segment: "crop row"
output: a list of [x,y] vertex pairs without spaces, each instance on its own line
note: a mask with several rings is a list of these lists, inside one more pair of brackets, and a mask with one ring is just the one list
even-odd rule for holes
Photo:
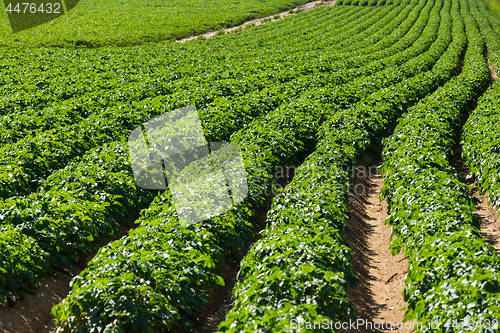
[[[214,269],[214,262],[222,262],[220,258],[241,248],[248,234],[239,234],[230,229],[232,237],[245,237],[237,245],[227,241],[228,235],[218,233],[216,238],[208,237],[206,242],[193,237],[215,224],[215,230],[224,229],[218,218],[186,228],[179,225],[168,193],[156,198],[141,218],[141,227],[131,232],[129,237],[113,243],[102,249],[89,266],[74,282],[73,293],[53,311],[61,321],[60,325],[68,330],[84,331],[86,327],[109,325],[117,330],[138,328],[153,331],[168,327],[171,321],[180,325],[181,321],[190,323],[190,314],[198,312],[206,299],[206,290],[196,281],[202,281],[205,287],[221,279]],[[299,162],[297,157],[304,153],[304,146],[313,142],[315,131],[308,127],[313,120],[310,115],[324,112],[328,107],[328,90],[316,96],[309,96],[301,101],[275,111],[252,123],[248,131],[241,131],[231,139],[240,145],[250,174],[249,181],[253,190],[247,200],[254,206],[262,203],[265,185],[274,183],[271,171],[276,165]],[[174,267],[192,267],[193,253],[186,254],[184,243],[193,244],[195,239],[199,240],[195,249],[201,252],[195,256],[206,258],[205,267],[211,268],[201,272],[179,268],[175,278],[166,275]],[[117,294],[117,300],[125,289],[132,293],[134,300],[125,306],[108,296]],[[434,88],[429,84],[420,90],[409,90],[404,83],[398,91],[407,95],[422,93],[422,97]],[[248,208],[241,204],[236,210],[246,219],[246,224],[250,227],[251,217],[246,214]],[[177,243],[178,234],[185,235],[190,228],[195,229],[182,239],[183,243]],[[186,281],[182,289],[174,288],[175,281]],[[220,220],[233,223],[234,217],[222,216]],[[121,324],[115,320],[120,316],[131,319]],[[300,123],[285,121],[283,117],[295,119],[301,119]],[[147,271],[135,269],[139,267],[153,267]],[[226,248],[223,252],[211,250],[218,247]],[[327,105],[313,101],[324,95],[321,100]],[[392,107],[397,111],[401,104],[395,103]],[[413,83],[425,83],[421,77]],[[453,50],[458,54],[456,58],[460,57],[461,50]],[[154,304],[148,303],[152,296],[155,300]],[[152,325],[139,326],[147,321]],[[390,90],[387,95],[394,96],[394,92]],[[161,277],[163,285],[156,283]],[[198,262],[198,270],[204,265]],[[443,43],[446,50],[446,38]],[[92,315],[89,309],[95,309]],[[176,252],[175,258],[170,254]],[[154,314],[159,312],[163,317]],[[120,278],[126,274],[126,279]]]
[[[195,69],[201,74],[213,66],[217,67],[221,59],[225,57],[227,52],[217,47],[217,38],[209,43],[196,43],[180,45],[173,43],[165,43],[155,47],[149,46],[116,49],[110,48],[90,50],[29,49],[16,52],[2,52],[2,60],[0,66],[3,71],[1,81],[1,113],[5,114],[25,107],[40,108],[52,102],[60,102],[73,97],[98,95],[101,99],[104,92],[108,93],[111,103],[122,94],[147,94],[151,85],[158,89],[180,78],[190,77]],[[293,21],[308,27],[305,17],[295,16],[275,23],[286,29],[287,34],[281,36],[277,34],[269,35],[269,40],[278,42],[286,38],[296,38],[298,33],[292,29]],[[243,43],[256,44],[260,42],[254,35],[243,32],[238,34]],[[243,48],[235,51],[243,60],[256,51]],[[355,21],[359,16],[353,12],[333,9],[339,16],[339,23],[344,19],[343,15],[351,12]],[[325,11],[318,11],[311,15],[325,16]],[[211,75],[212,79],[222,79],[224,76],[216,76],[219,72]],[[259,30],[268,29],[263,26]]]
[[[131,105],[125,104],[119,105],[103,110],[99,113],[91,115],[84,120],[72,126],[62,127],[28,136],[12,144],[7,144],[0,148],[2,155],[0,159],[0,181],[2,198],[27,194],[38,187],[40,182],[55,170],[60,169],[72,159],[83,154],[90,149],[112,140],[118,140],[127,136],[129,131],[155,115],[144,107],[144,101],[138,101]],[[207,90],[185,89],[176,90],[171,94],[160,98],[162,104],[170,104],[174,108],[185,105],[194,104],[208,114],[213,111],[205,107],[212,102],[215,96],[233,96],[239,89],[234,89]],[[311,68],[303,66],[298,66],[299,73],[293,67],[282,70],[283,76],[292,79],[302,71],[311,73]],[[265,77],[255,81],[257,85],[271,86],[276,83],[275,79],[267,81]],[[225,101],[214,101],[215,106],[227,109],[232,104]],[[320,73],[331,69],[320,59],[323,65],[313,66]],[[299,56],[295,56],[295,60],[299,63],[309,60],[306,55],[302,60],[298,61]],[[301,80],[297,82],[308,84],[308,80]],[[244,86],[245,80],[236,86]],[[297,86],[297,92],[301,92],[301,86]],[[281,93],[290,92],[289,88]],[[357,66],[364,64],[361,60]],[[273,93],[281,94],[274,89]],[[330,79],[324,75],[322,79]],[[339,72],[338,78],[343,79]],[[149,102],[149,97],[145,102]]]
[[[347,172],[366,149],[392,126],[398,117],[410,106],[431,92],[442,79],[448,79],[453,73],[446,70],[439,75],[423,75],[411,78],[403,84],[375,93],[352,108],[336,114],[322,126],[317,150],[299,167],[293,180],[275,200],[268,215],[269,226],[242,261],[238,282],[234,290],[235,304],[219,328],[222,332],[263,332],[269,329],[276,332],[295,331],[299,325],[307,329],[305,322],[317,323],[346,321],[353,316],[353,311],[346,298],[346,288],[355,285],[350,259],[350,252],[341,236],[347,216],[346,201],[348,197],[349,180]],[[465,44],[464,38],[459,38],[448,50],[450,56],[445,56],[441,63],[448,62],[443,66],[436,66],[436,71],[451,67],[457,70],[460,64],[459,59]],[[458,1],[453,1],[454,18],[460,20],[458,13]],[[461,27],[460,22],[454,22],[454,33]],[[445,22],[450,19],[445,10],[442,17]],[[444,29],[443,33],[451,37],[450,30]],[[423,87],[413,91],[407,87]],[[450,2],[444,5],[449,10]],[[397,101],[406,101],[404,106]],[[426,79],[433,76],[435,81]],[[300,318],[302,323],[296,321]]]
[[[500,99],[500,85],[498,80],[490,86],[477,102],[477,106],[470,114],[469,118],[463,128],[463,151],[464,155],[467,159],[466,163],[470,168],[470,172],[476,179],[476,183],[483,193],[488,191],[490,201],[497,210],[500,208],[500,114],[498,111],[498,102]],[[500,31],[500,21],[491,15],[483,2],[479,1],[471,1],[471,7],[473,14],[479,25],[482,33],[487,42],[488,57],[496,73],[500,73],[500,42],[498,38]]]
[[[453,153],[455,135],[460,126],[462,114],[475,102],[489,81],[489,72],[484,56],[484,43],[466,1],[460,1],[461,14],[465,22],[468,45],[463,68],[461,73],[408,111],[396,128],[393,135],[387,140],[383,155],[384,161],[382,169],[385,174],[385,183],[381,195],[387,199],[390,215],[387,222],[393,226],[392,233],[396,238],[391,246],[392,253],[397,253],[403,248],[409,259],[404,296],[408,304],[405,320],[417,319],[422,324],[420,332],[463,332],[471,330],[485,332],[494,331],[490,323],[499,313],[498,293],[500,289],[499,278],[500,258],[493,249],[481,236],[473,214],[475,207],[473,198],[468,194],[469,188],[459,181],[456,171],[450,164],[449,160]],[[466,322],[481,323],[481,327],[470,328]]]
[[[39,272],[50,272],[52,264],[56,267],[70,267],[74,259],[83,256],[94,249],[98,244],[97,235],[111,235],[119,223],[123,223],[148,203],[150,198],[142,191],[136,189],[128,161],[127,152],[122,143],[115,143],[91,152],[79,160],[56,172],[47,179],[37,193],[24,197],[17,197],[6,200],[1,208],[2,221],[5,227],[0,238],[11,244],[2,257],[5,268],[10,270],[4,283],[5,288],[11,291],[19,286],[27,289],[35,287]],[[262,103],[252,105],[248,100],[243,99],[240,113],[220,113],[207,120],[201,112],[205,132],[210,140],[226,139],[221,134],[229,135],[243,125],[244,121],[250,116],[246,103],[264,110],[273,108],[273,102],[263,98]],[[160,114],[171,108],[160,100],[154,100],[147,106],[150,113]],[[345,90],[332,85],[328,86],[332,100],[336,96],[342,96],[347,91],[357,91],[352,83]],[[316,76],[302,77],[304,87],[310,84],[309,91],[314,92]],[[428,43],[432,43],[434,33],[430,33],[431,38],[427,38]],[[358,94],[352,95],[351,100],[363,97]],[[362,86],[364,81],[358,80],[358,86]],[[228,126],[221,128],[217,128],[221,123]],[[418,36],[420,29],[413,33]],[[414,68],[413,76],[419,69]],[[420,46],[414,49],[421,52]],[[370,93],[367,88],[364,93]]]
[[[80,94],[76,94],[62,101],[57,99],[52,103],[37,101],[34,106],[23,105],[21,110],[10,110],[1,118],[0,125],[5,128],[2,134],[2,143],[15,141],[33,132],[73,124],[105,108],[121,103],[142,100],[148,97],[169,94],[173,91],[197,88],[208,90],[214,97],[220,95],[220,90],[235,90],[240,94],[256,88],[260,85],[249,85],[250,80],[245,77],[252,68],[251,75],[257,75],[280,80],[279,76],[268,70],[271,66],[279,70],[280,66],[295,68],[293,58],[285,52],[294,49],[304,53],[304,43],[299,43],[303,38],[303,34],[298,35],[296,31],[292,31],[286,36],[280,35],[270,36],[270,41],[280,43],[287,40],[291,43],[283,45],[284,53],[273,48],[274,54],[260,59],[265,60],[265,66],[251,66],[255,61],[255,51],[239,52],[238,61],[228,68],[220,68],[221,63],[228,63],[221,60],[221,50],[214,51],[205,46],[206,55],[200,50],[183,59],[185,63],[170,54],[175,51],[163,46],[164,55],[136,51],[135,57],[153,57],[157,72],[136,65],[134,72],[130,72],[130,63],[134,54],[127,49],[122,52],[110,51],[102,57],[114,65],[110,68],[95,65],[89,69],[85,68],[86,61],[78,66],[74,64],[82,73],[65,73],[66,77],[72,77],[72,82],[62,84],[65,89],[88,89]],[[37,82],[38,87],[20,87],[24,90],[10,84],[4,85],[9,88],[3,97],[7,104],[18,98],[19,93],[42,93],[47,96],[54,95],[51,91],[59,82],[51,82],[33,75],[30,82]],[[312,25],[297,18],[297,23],[303,26],[302,32],[321,44],[322,39],[318,38],[321,33]],[[249,33],[240,35],[241,40],[250,43],[254,42]],[[24,64],[19,62],[10,69],[16,73]],[[345,14],[339,16],[339,23],[348,24]],[[333,23],[329,28],[334,34],[339,25]],[[55,68],[52,72],[53,78],[61,75]],[[328,13],[323,13],[315,19],[325,19]],[[94,73],[92,84],[85,80]],[[40,74],[40,69],[34,68],[33,72]],[[282,28],[288,30],[290,21]],[[358,15],[353,15],[352,19],[355,23]],[[124,62],[127,66],[118,67]],[[219,53],[214,57],[213,52]],[[128,54],[130,59],[123,55]],[[135,70],[142,74],[136,74]]]

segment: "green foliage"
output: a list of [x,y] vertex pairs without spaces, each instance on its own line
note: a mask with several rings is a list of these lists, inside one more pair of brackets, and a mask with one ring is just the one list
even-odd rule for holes
[[[178,98],[192,93],[174,82],[168,90],[171,95],[148,98],[117,108],[111,108],[101,115],[97,112],[77,124],[76,128],[57,128],[34,135],[52,144],[41,147],[33,144],[19,145],[18,141],[7,148],[17,145],[28,151],[35,149],[43,151],[39,160],[53,161],[53,170],[48,170],[48,166],[30,162],[32,169],[48,177],[37,179],[37,192],[26,196],[13,197],[15,191],[5,192],[6,199],[2,205],[2,225],[7,225],[23,233],[23,240],[33,241],[37,248],[26,253],[25,269],[36,280],[42,273],[51,272],[52,267],[61,268],[71,268],[74,262],[92,252],[100,245],[98,240],[100,235],[112,236],[119,225],[131,220],[144,207],[150,203],[153,194],[136,189],[130,168],[126,146],[121,140],[109,143],[113,136],[100,135],[96,138],[103,144],[103,148],[93,148],[58,161],[53,157],[62,155],[58,149],[72,149],[46,133],[60,133],[89,149],[96,144],[95,138],[79,138],[83,127],[94,133],[114,133],[109,129],[115,129],[124,136],[129,132],[124,127],[132,128],[145,119],[181,106]],[[244,80],[223,79],[207,87],[200,83],[198,107],[207,105],[199,110],[205,132],[210,141],[227,140],[237,130],[256,117],[276,109],[282,104],[289,103],[301,95],[322,96],[320,87],[333,82],[345,83],[359,75],[356,69],[338,72],[335,78],[327,72],[334,66],[341,70],[348,53],[343,53],[335,64],[326,59],[317,58],[315,52],[309,52],[307,43],[301,59],[310,55],[315,58],[306,66],[290,58],[290,66],[281,63],[287,70],[280,73],[269,70],[267,66],[277,66],[281,61],[274,58],[253,75],[246,75]],[[307,141],[294,146],[283,140],[289,138],[294,131],[288,131],[284,137],[271,140],[261,139],[266,145],[275,144],[280,156],[287,156],[289,150],[299,151],[309,144],[312,134],[306,134]],[[330,27],[340,29],[353,28],[344,32],[348,36],[355,28],[364,36],[372,36],[377,26],[364,31],[346,10],[343,17],[350,22],[347,26],[342,20]],[[366,20],[366,25],[377,21],[390,11],[381,11],[368,20],[363,16],[366,12],[359,12],[359,20]],[[345,48],[352,47],[348,38],[333,33],[334,41]],[[317,106],[309,97],[293,103],[294,108]],[[30,261],[37,257],[42,248],[47,252],[41,260],[46,266],[31,265]],[[238,76],[238,64],[245,71],[248,65],[240,59],[231,66],[231,72]],[[16,295],[19,283],[10,285],[7,278],[4,289]],[[27,170],[14,164],[4,170],[7,178],[15,176],[10,169]],[[322,33],[312,29],[310,42],[314,41],[313,35],[324,41]],[[287,20],[282,28],[294,30],[294,21]],[[132,116],[135,123],[129,125],[116,119],[125,119]],[[285,35],[297,53],[297,46],[287,31]],[[18,271],[8,273],[14,278],[25,279]],[[367,56],[361,56],[354,66],[362,66]],[[332,84],[331,88],[340,96],[344,91]],[[91,118],[94,124],[108,124],[103,128],[88,125]],[[279,121],[266,131],[271,132],[282,125]],[[248,32],[249,38],[258,37],[260,32]],[[29,192],[29,188],[18,186],[16,191]],[[7,263],[13,254],[6,253],[7,257],[1,259]],[[392,15],[381,22],[388,23],[392,21]],[[32,136],[19,141],[24,143],[28,139],[36,142]],[[303,40],[303,30],[295,36]],[[218,41],[224,45],[229,35]],[[374,72],[374,68],[366,67],[366,73]],[[67,166],[57,170],[66,161],[71,161]],[[332,41],[324,42],[325,47],[331,47]],[[359,95],[353,94],[350,98],[354,100]],[[256,184],[256,189],[261,188],[263,184]],[[269,57],[274,57],[275,53],[270,51]],[[73,158],[79,154],[84,154],[81,158]],[[382,38],[384,33],[378,33],[377,37]],[[310,20],[311,27],[315,25],[314,20]],[[8,153],[16,150],[4,149]],[[308,25],[302,25],[305,32]],[[302,76],[300,71],[308,72]],[[216,73],[223,76],[231,74]],[[348,90],[356,91],[354,86]]]
[[486,4],[487,5],[489,10],[498,18],[496,19],[500,19],[500,1],[496,0],[483,0]]
[[[403,42],[391,45],[387,39],[381,44],[390,46],[368,56],[376,57],[386,53],[388,70],[378,73],[380,67],[366,64],[362,67],[361,72],[376,78],[376,84],[365,86],[370,81],[366,78],[360,78],[340,87],[333,85],[308,89],[299,97],[277,108],[270,113],[254,121],[249,125],[232,136],[231,141],[238,143],[241,147],[249,175],[249,184],[252,190],[247,201],[253,207],[261,206],[265,198],[262,193],[273,182],[272,167],[283,164],[297,164],[307,152],[315,146],[316,129],[325,117],[341,105],[354,103],[385,85],[398,82],[397,76],[389,70],[390,64],[403,64],[408,56],[419,54],[436,36],[435,26],[426,30],[426,22],[420,22],[412,29],[413,24],[419,16],[429,15],[433,6],[422,3],[413,10],[409,8],[398,19],[407,20],[403,25],[393,21],[395,17],[387,18],[386,24],[400,26],[394,33],[407,36]],[[312,228],[309,234],[304,233],[304,237],[312,237],[311,250],[318,251],[314,244],[324,244],[316,259],[320,267],[329,267],[322,272],[315,272],[309,267],[300,267],[304,274],[292,279],[289,286],[299,286],[295,290],[299,290],[312,279],[324,292],[317,296],[308,292],[287,295],[297,300],[278,309],[267,307],[265,312],[269,322],[276,322],[286,310],[299,314],[309,310],[314,316],[316,306],[302,306],[298,300],[308,299],[332,305],[341,300],[341,305],[332,310],[325,306],[322,311],[324,316],[352,315],[352,311],[345,298],[346,283],[353,285],[355,279],[351,269],[345,267],[345,274],[332,273],[332,269],[349,262],[348,257],[349,250],[342,246],[345,254],[332,261],[332,253],[328,249],[339,241],[336,216],[341,220],[345,218],[341,210],[333,207],[331,213],[322,220],[321,216],[313,216],[330,228],[331,237],[313,236],[319,229]],[[109,253],[96,258],[83,279],[73,286],[74,292],[67,300],[54,310],[56,315],[62,319],[60,326],[69,329],[81,328],[115,322],[116,316],[104,308],[95,311],[105,314],[99,318],[104,322],[97,322],[89,317],[88,306],[80,304],[81,295],[91,295],[88,299],[98,298],[94,304],[108,304],[106,286],[101,286],[96,290],[93,283],[95,276],[114,277],[117,270],[108,271],[104,262],[108,256],[112,258],[116,255]],[[147,229],[159,216],[161,223],[165,223],[165,216],[173,222],[168,222],[169,230],[178,230],[169,196],[165,194],[157,197],[151,206],[144,212],[139,230],[130,237],[137,237],[139,243],[148,240],[155,229]],[[185,308],[169,301],[167,306],[174,307],[182,317],[171,316],[171,321],[162,322],[158,319],[153,319],[152,330],[156,330],[156,324],[167,328],[170,323],[183,323],[189,327],[189,314],[199,311],[198,304],[203,303],[206,291],[190,281],[189,287],[183,288],[198,300],[188,304]],[[362,101],[347,112],[339,113],[329,132],[336,133],[332,129],[349,114],[354,113],[353,124],[361,124],[357,120],[367,117],[375,122],[366,121],[366,125],[370,124],[374,136],[386,129],[385,119],[392,113],[396,114],[401,104],[397,103],[391,108],[381,107],[380,111],[384,116],[374,118],[369,112],[356,113],[352,112],[362,105]],[[446,48],[449,38],[440,38],[441,44],[426,55],[430,58],[427,65],[420,65],[421,61],[412,62],[400,68],[409,76],[416,75],[422,67],[429,66],[439,58],[438,51]],[[137,318],[154,310],[142,301],[137,303],[128,315]],[[117,255],[128,252],[128,243],[125,241],[112,250]],[[158,266],[155,273],[138,273],[134,275],[139,280],[148,274],[161,274],[169,266]],[[241,240],[228,244],[223,254],[238,252],[235,244],[242,244]],[[158,298],[167,300],[172,298],[171,291],[161,289],[158,293]],[[200,224],[206,227],[227,221],[229,217],[225,215],[220,217],[220,222],[210,221]],[[331,195],[331,206],[344,194],[333,192],[324,192]],[[421,36],[424,30],[426,31],[424,39],[409,50],[406,45],[411,44]],[[407,84],[401,84],[397,91],[401,94],[408,94]],[[433,87],[432,80],[418,93],[426,93]],[[392,96],[397,92],[388,90],[382,95],[375,95],[385,101],[385,95]],[[368,58],[367,54],[350,60],[354,64]],[[214,282],[218,273],[199,273],[203,276],[210,276]],[[344,132],[339,135],[362,133],[366,132],[353,131],[349,128]],[[252,216],[241,215],[249,226]],[[283,250],[287,248],[287,242],[284,238],[279,249]],[[370,141],[370,135],[362,141],[365,149]],[[347,136],[346,144],[352,145],[351,137]],[[239,233],[227,229],[229,233],[238,237]],[[271,302],[270,288],[265,298]],[[440,6],[433,11],[433,18],[439,12]],[[323,190],[327,191],[332,183],[326,183]],[[339,78],[352,71],[339,72]],[[237,210],[243,209],[247,211],[250,207],[242,205]],[[220,262],[219,255],[214,255],[214,262]],[[133,324],[126,322],[123,327],[131,328]],[[284,257],[275,255],[272,260],[279,260]],[[124,271],[136,271],[129,265]],[[321,197],[311,195],[308,200],[316,199]],[[353,69],[352,73],[360,73],[360,69]],[[276,277],[291,276],[285,273]],[[84,311],[72,311],[83,307]],[[394,50],[399,50],[400,54],[394,54]],[[440,77],[436,75],[433,79],[437,81]],[[228,243],[221,241],[218,246]],[[306,186],[308,182],[303,182],[301,186]],[[351,161],[356,155],[350,155]],[[299,237],[296,242],[303,242]],[[415,82],[421,82],[421,77]],[[165,215],[165,210],[171,212]],[[108,251],[109,245],[103,251]],[[219,237],[225,236],[220,232]],[[425,7],[421,15],[420,10]]]
[[[268,216],[269,225],[241,263],[238,282],[234,290],[235,304],[219,328],[223,332],[264,332],[268,330],[279,332],[296,331],[290,325],[292,319],[301,319],[311,322],[347,321],[354,313],[346,298],[347,286],[355,287],[356,281],[350,261],[350,251],[340,235],[345,228],[349,182],[347,168],[353,166],[366,149],[393,125],[400,114],[435,89],[441,80],[448,80],[454,72],[442,69],[452,67],[456,70],[459,65],[459,57],[465,45],[464,37],[451,43],[451,28],[450,3],[446,2],[442,10],[442,20],[438,42],[425,53],[402,66],[409,77],[399,84],[373,93],[348,109],[334,113],[320,129],[317,148],[296,171],[294,179],[274,201]],[[424,59],[428,60],[437,74],[419,75],[419,66]],[[435,26],[429,23],[425,36],[431,39],[436,32]],[[439,20],[440,6],[436,6],[431,18]],[[447,48],[446,57],[440,57]],[[407,87],[420,87],[413,91]],[[406,101],[402,106],[398,101]]]
[[[499,176],[500,166],[500,147],[498,103],[500,95],[500,90],[498,80],[492,84],[484,94],[478,101],[477,106],[470,116],[463,129],[463,135],[464,139],[463,146],[464,155],[467,156],[467,163],[470,168],[471,175],[476,176],[476,183],[482,192],[488,191],[490,201],[496,209],[500,209],[500,180]],[[471,8],[476,19],[487,42],[488,52],[488,58],[496,73],[500,73],[500,42],[498,38],[500,31],[500,21],[490,15],[482,2],[478,1],[471,3],[479,5]]]
[[[140,226],[129,235],[102,248],[83,273],[72,281],[72,293],[52,310],[62,331],[159,332],[175,327],[190,330],[194,318],[207,306],[212,286],[225,283],[218,268],[228,260],[238,260],[252,236],[252,227],[267,199],[265,194],[276,182],[272,171],[278,166],[302,164],[290,185],[277,196],[268,215],[269,224],[242,262],[233,309],[219,328],[223,331],[289,331],[290,318],[342,321],[356,316],[345,291],[358,283],[342,233],[346,228],[349,177],[345,171],[406,112],[386,146],[384,169],[388,174],[383,193],[390,205],[395,240],[390,249],[395,253],[404,248],[411,260],[404,297],[410,302],[406,319],[417,317],[424,322],[436,317],[440,322],[469,315],[483,319],[498,311],[498,257],[478,233],[472,213],[474,203],[448,163],[461,112],[471,106],[489,78],[482,56],[484,45],[465,1],[342,1],[337,3],[360,5],[317,9],[271,23],[206,40],[200,39],[181,45],[170,43],[137,47],[88,50],[31,49],[13,53],[3,50],[0,108],[0,165],[0,302],[11,303],[37,288],[38,278],[59,268],[72,268],[75,262],[101,247],[100,236],[115,236],[119,226],[137,220]],[[125,140],[130,130],[156,115],[195,103],[208,141],[232,141],[241,146],[251,190],[246,200],[225,214],[188,227],[179,225],[169,192],[157,193],[135,187]],[[186,8],[186,4],[142,4],[116,21],[119,27],[83,25],[82,31],[70,30],[72,38],[63,41],[57,33],[45,38],[51,30],[107,13],[96,11],[74,17],[90,3],[84,2],[67,16],[18,37],[18,45],[29,40],[34,45],[115,45],[119,39],[125,44],[174,38],[235,24],[242,20],[282,10],[281,3],[259,4],[260,11],[252,12],[253,1],[233,6],[226,21],[206,9],[218,3],[196,5],[167,24],[156,16],[151,21],[130,20],[133,15],[162,15]],[[468,126],[470,163],[480,182],[498,200],[497,90],[492,88]],[[470,8],[487,39],[493,65],[497,66],[494,31],[499,25],[489,16],[476,15],[473,0]],[[187,29],[180,23],[203,9],[205,14]],[[465,65],[460,76],[448,81],[456,74],[466,47]],[[80,39],[79,32],[97,28],[97,33]],[[123,36],[122,20],[129,20],[128,34]],[[489,128],[484,137],[477,136],[481,127]],[[108,3],[110,10],[119,5]]]

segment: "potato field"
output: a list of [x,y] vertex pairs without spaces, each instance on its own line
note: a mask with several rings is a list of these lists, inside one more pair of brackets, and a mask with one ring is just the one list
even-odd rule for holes
[[[421,332],[500,332],[500,89],[500,21],[482,0],[343,0],[314,2],[275,0],[227,1],[126,0],[122,1],[82,0],[71,12],[48,23],[12,34],[6,15],[0,17],[0,305],[0,332],[41,333],[229,332]],[[137,185],[128,135],[146,122],[187,106],[195,106],[206,142],[229,142],[239,147],[246,174],[247,196],[226,211],[194,224],[180,223],[173,189],[147,189]],[[224,28],[218,33],[179,42],[175,40]],[[246,21],[266,17],[254,23],[228,31]]]

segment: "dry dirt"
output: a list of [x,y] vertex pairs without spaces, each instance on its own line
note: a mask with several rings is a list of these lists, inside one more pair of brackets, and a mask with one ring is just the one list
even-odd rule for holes
[[224,320],[226,315],[233,305],[234,299],[232,295],[232,291],[236,283],[236,276],[239,270],[239,262],[233,261],[223,266],[219,266],[217,267],[222,273],[225,282],[225,286],[216,285],[209,294],[210,305],[208,307],[197,319],[194,329],[190,330],[191,333],[210,333],[216,331],[220,323]]
[[500,224],[498,212],[490,205],[488,205],[488,193],[481,195],[477,187],[473,178],[469,178],[468,176],[470,172],[469,168],[465,165],[465,161],[462,157],[462,147],[460,144],[456,144],[454,150],[454,155],[451,161],[452,165],[457,171],[460,181],[470,186],[471,188],[470,194],[479,201],[476,205],[476,210],[474,214],[480,221],[481,232],[490,244],[496,249],[497,253],[500,253]]
[[488,60],[488,65],[491,73],[490,78],[490,82],[491,84],[497,80],[498,80],[498,76],[493,67],[489,62]]
[[[80,273],[86,266],[96,253],[94,253],[76,263],[76,269],[71,272],[58,270],[54,276],[46,276],[39,280],[40,286],[35,295],[26,293],[24,299],[16,302],[14,308],[9,308],[5,305],[0,305],[0,333],[50,333],[54,331],[55,327],[55,319],[51,314],[52,307],[61,302],[67,296],[71,289],[69,286],[72,278]],[[133,219],[130,219],[126,227],[125,225],[120,226],[119,232],[112,238],[99,237],[101,241],[104,245],[111,241],[116,240],[128,234],[129,230],[138,226],[132,224]]]
[[[360,282],[358,288],[348,290],[349,298],[359,318],[372,323],[384,323],[383,329],[372,326],[358,327],[357,332],[386,332],[396,329],[396,325],[403,322],[405,311],[399,310],[407,305],[402,296],[405,276],[407,272],[408,262],[402,253],[393,257],[389,249],[391,227],[384,224],[387,217],[387,205],[385,201],[380,201],[379,194],[383,184],[383,176],[375,172],[369,172],[369,167],[381,165],[380,151],[370,151],[364,159],[360,161],[356,174],[355,183],[363,185],[364,191],[358,191],[358,195],[351,195],[348,205],[350,216],[349,231],[346,235],[347,242],[353,251],[353,264]],[[413,330],[401,327],[396,331],[408,333]],[[408,327],[412,327],[414,322],[407,322]]]
[[[248,25],[255,26],[278,20],[279,19],[274,18],[278,14],[280,19],[282,19],[287,16],[290,15],[290,11],[286,11],[275,15],[270,16],[252,20],[246,22],[238,26],[231,27],[209,32],[203,34],[191,36],[183,39],[177,40],[177,42],[182,43],[195,39],[199,38],[201,36],[205,38],[210,38],[216,36],[219,32],[229,33],[239,28],[244,28],[248,26]],[[291,10],[295,11],[300,9],[306,11],[317,7],[326,6],[332,6],[335,4],[336,0],[334,1],[326,1],[322,3],[321,1],[314,1],[297,7]]]
[[58,272],[53,276],[47,277],[40,282],[40,287],[37,291],[37,295],[29,294],[25,294],[25,299],[19,302],[11,309],[5,306],[0,306],[0,320],[3,324],[0,328],[0,332],[17,333],[43,333],[50,332],[54,329],[55,322],[54,318],[50,316],[50,312],[53,305],[57,304],[65,298],[70,290],[69,286],[72,276],[64,272]]
[[490,78],[490,84],[493,84],[497,79],[498,81],[498,76],[495,70],[491,64],[489,60],[487,51],[486,50],[486,55],[485,57],[487,61],[488,65],[489,68],[491,73]]

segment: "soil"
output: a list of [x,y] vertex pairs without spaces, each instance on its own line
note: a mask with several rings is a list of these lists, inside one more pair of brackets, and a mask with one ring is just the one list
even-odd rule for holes
[[59,303],[66,297],[70,290],[69,283],[72,279],[71,275],[65,272],[58,272],[53,276],[47,277],[40,282],[40,287],[37,291],[37,295],[29,294],[25,294],[25,299],[16,303],[15,307],[11,309],[6,306],[0,306],[0,321],[2,324],[0,327],[0,332],[17,333],[45,333],[53,331],[55,324],[55,320],[50,314],[51,309],[54,305]]
[[[0,304],[0,333],[52,333],[55,329],[55,319],[51,314],[52,307],[61,302],[68,294],[71,290],[69,285],[73,277],[79,274],[87,265],[97,252],[78,261],[74,271],[63,270],[65,271],[57,270],[54,276],[46,276],[40,279],[38,288],[36,294],[25,294],[24,299],[16,302],[13,308]],[[119,231],[113,238],[99,237],[101,241],[104,245],[111,241],[116,240],[128,234],[129,230],[136,227],[130,220],[127,225],[120,226]]]
[[488,60],[488,65],[491,73],[490,78],[490,84],[494,83],[497,79],[498,81],[498,76],[495,70],[492,65],[491,65]]
[[210,302],[208,307],[203,314],[198,317],[194,329],[189,331],[193,333],[208,333],[217,331],[218,326],[225,318],[225,316],[229,311],[233,305],[234,299],[232,295],[232,291],[236,283],[236,276],[239,270],[239,262],[233,261],[224,266],[218,265],[216,266],[222,273],[225,282],[225,286],[216,285],[209,294],[209,298]]
[[486,239],[495,249],[500,254],[500,224],[498,212],[492,207],[494,206],[488,204],[488,193],[481,195],[479,190],[475,183],[475,181],[472,177],[468,177],[470,170],[465,164],[465,160],[462,156],[462,146],[456,141],[454,151],[454,155],[450,162],[457,171],[460,181],[470,186],[471,188],[470,194],[478,200],[474,214],[480,222],[480,228],[481,232]]
[[[261,18],[248,21],[238,26],[231,27],[209,32],[203,34],[191,36],[183,39],[177,40],[177,42],[182,43],[195,39],[199,38],[201,36],[205,38],[209,38],[213,37],[222,32],[225,33],[229,33],[239,28],[244,28],[248,26],[255,26],[282,19],[287,16],[293,11],[302,10],[306,11],[317,7],[326,6],[332,6],[335,4],[336,0],[334,1],[328,1],[324,2],[320,1],[314,1],[297,7],[289,11],[284,12],[266,17]],[[279,14],[279,19],[274,17]]]
[[[405,311],[399,310],[407,305],[402,295],[405,284],[404,280],[407,272],[408,262],[403,253],[393,256],[389,250],[391,227],[384,224],[387,217],[387,205],[385,200],[381,202],[379,198],[380,191],[383,185],[383,176],[377,172],[369,172],[371,166],[373,170],[381,164],[380,148],[370,150],[363,159],[359,161],[356,173],[355,182],[358,192],[350,196],[348,204],[350,219],[348,225],[350,230],[345,236],[347,242],[353,251],[353,257],[352,262],[359,279],[359,284],[357,288],[348,290],[349,300],[353,304],[358,318],[374,324],[368,324],[357,327],[356,332],[385,332],[397,329],[400,332],[412,332],[413,322],[406,322],[407,328],[402,325]],[[382,327],[374,323],[384,323]]]

